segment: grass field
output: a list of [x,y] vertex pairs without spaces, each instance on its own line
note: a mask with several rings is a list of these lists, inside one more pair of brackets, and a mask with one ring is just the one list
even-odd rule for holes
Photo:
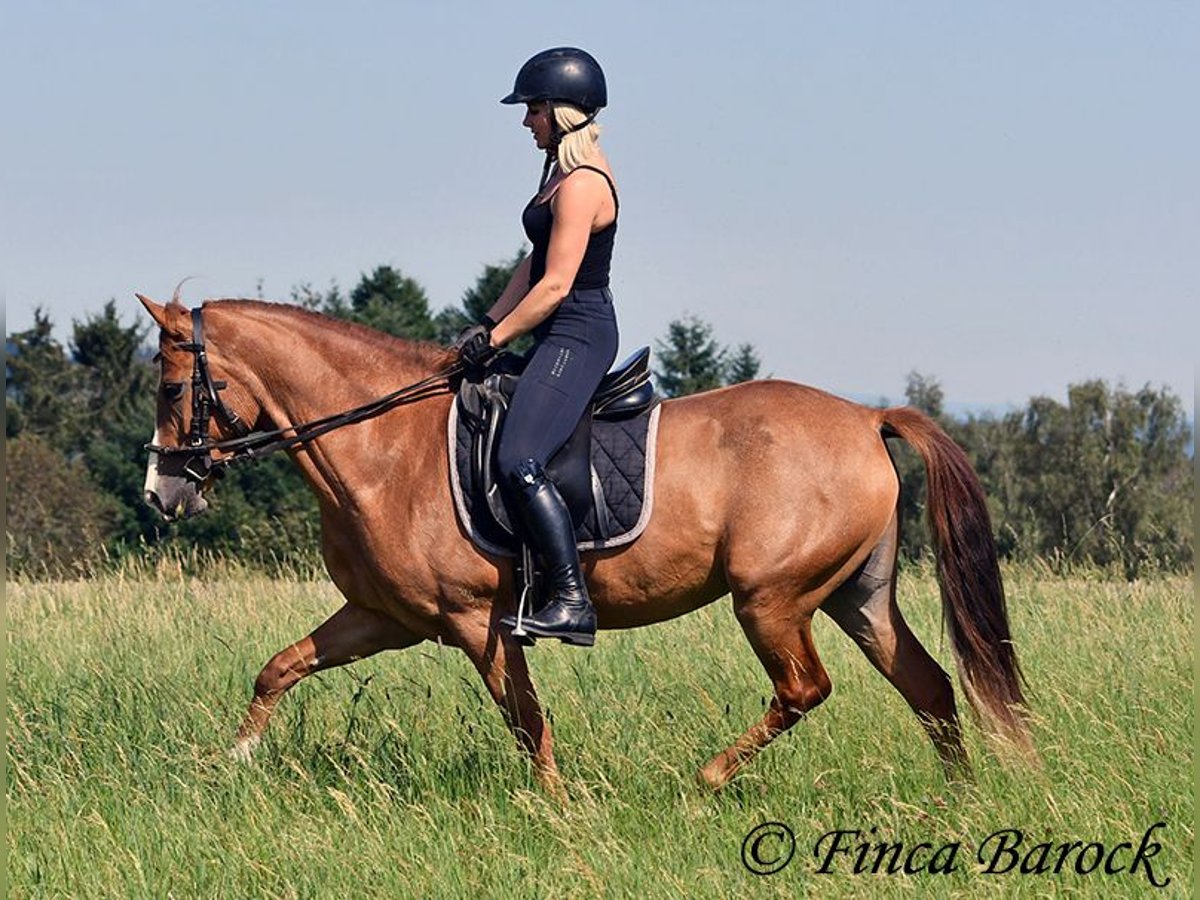
[[[76,583],[7,585],[7,876],[9,897],[781,896],[896,896],[915,890],[937,896],[1142,896],[1170,878],[1163,895],[1191,896],[1194,845],[1193,582],[1181,576],[1131,584],[1094,577],[1063,579],[1027,567],[1006,572],[1013,628],[1030,685],[1042,771],[1006,770],[970,724],[968,735],[977,777],[970,787],[949,787],[913,715],[852,644],[825,618],[816,623],[816,642],[834,682],[834,696],[765,752],[728,790],[714,797],[693,786],[694,771],[760,715],[770,687],[724,601],[676,622],[635,632],[602,634],[594,651],[542,646],[531,653],[534,675],[555,727],[557,754],[573,799],[565,810],[541,794],[472,667],[458,651],[427,644],[310,678],[285,699],[254,763],[240,765],[224,755],[262,662],[340,605],[328,583],[250,577],[232,570],[200,581],[165,569]],[[975,855],[990,834],[1009,827],[1023,831],[1022,855],[1039,842],[1099,842],[1116,873],[1076,874],[1103,851],[1070,856],[1060,874],[985,874]],[[928,868],[937,847],[957,843],[948,874],[854,874],[855,853],[837,855],[823,875],[813,847],[834,828],[866,832],[858,841],[903,843],[915,868]],[[931,652],[950,670],[934,579],[919,569],[901,577],[901,607]],[[787,824],[797,840],[792,864],[772,876],[753,875],[742,864],[743,839],[767,820]],[[1162,849],[1136,872],[1127,872],[1148,828],[1161,822],[1149,839]],[[786,843],[773,831],[757,849],[764,862],[780,858]]]

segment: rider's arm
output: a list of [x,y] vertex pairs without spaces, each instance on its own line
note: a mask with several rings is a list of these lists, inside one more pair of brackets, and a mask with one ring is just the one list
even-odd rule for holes
[[544,276],[538,281],[492,332],[492,345],[502,346],[531,330],[552,314],[568,293],[584,256],[593,224],[604,200],[604,184],[597,178],[567,178],[558,189],[552,201],[554,217]]
[[499,322],[512,311],[528,292],[531,263],[531,255],[526,255],[517,266],[513,272],[508,283],[497,301],[487,313],[488,318],[495,322]]

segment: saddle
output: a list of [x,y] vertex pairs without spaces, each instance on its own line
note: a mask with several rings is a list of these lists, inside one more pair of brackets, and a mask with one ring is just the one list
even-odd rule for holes
[[[605,376],[571,437],[549,462],[546,473],[555,483],[570,511],[580,549],[611,547],[633,540],[644,528],[649,516],[648,474],[652,469],[659,399],[650,380],[650,349],[643,347]],[[476,544],[488,552],[514,556],[520,544],[495,468],[495,452],[504,419],[526,360],[511,353],[502,353],[479,382],[463,380],[452,408],[449,429],[452,487],[460,519]]]

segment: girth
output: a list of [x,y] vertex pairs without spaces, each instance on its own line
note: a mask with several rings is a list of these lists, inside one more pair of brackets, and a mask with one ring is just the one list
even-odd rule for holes
[[[593,507],[599,517],[606,514],[600,482],[591,466],[590,451],[593,420],[614,421],[636,417],[652,408],[659,400],[650,381],[650,348],[642,348],[603,378],[588,407],[568,441],[550,460],[546,473],[557,486],[577,525]],[[458,394],[458,411],[470,434],[470,479],[486,502],[491,517],[509,535],[515,534],[495,468],[495,451],[505,417],[525,361],[513,354],[503,354],[486,377],[477,383],[464,380]]]

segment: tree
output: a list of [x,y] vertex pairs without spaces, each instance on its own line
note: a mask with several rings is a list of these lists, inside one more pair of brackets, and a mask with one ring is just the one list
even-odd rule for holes
[[1080,561],[1121,566],[1127,578],[1136,578],[1145,565],[1190,565],[1193,557],[1188,511],[1194,476],[1185,454],[1192,435],[1177,396],[1146,387],[1134,394],[1122,388],[1112,390],[1103,381],[1095,380],[1069,386],[1066,406],[1048,397],[1034,397],[1018,419],[1020,429],[1016,452],[1018,478],[1017,505],[1030,510],[1030,544],[1040,554],[1068,565]]
[[[464,292],[460,306],[443,308],[434,318],[437,331],[436,339],[443,344],[449,344],[466,327],[480,320],[499,299],[512,277],[513,273],[526,256],[522,249],[508,260],[486,265],[474,284]],[[528,344],[528,338],[515,341],[509,348],[520,353]]]
[[727,365],[724,380],[725,384],[730,385],[758,379],[761,362],[752,344],[744,343],[739,345]]
[[290,293],[290,298],[293,303],[304,308],[340,318],[351,318],[350,309],[346,301],[342,296],[336,281],[331,280],[329,288],[324,292],[317,290],[308,282],[301,283],[293,287]]
[[105,541],[109,537],[115,502],[94,484],[81,460],[72,461],[37,433],[27,432],[6,441],[6,564],[11,573],[21,576],[41,576],[88,575],[103,557]]
[[944,392],[938,380],[934,377],[912,370],[906,377],[905,395],[907,404],[916,408],[944,424]]
[[724,379],[727,351],[714,340],[712,326],[692,314],[682,319],[669,322],[667,340],[656,342],[659,367],[654,373],[661,391],[666,397],[678,397],[718,387],[724,383]]
[[34,314],[34,326],[26,331],[8,335],[6,345],[6,436],[11,437],[21,433],[36,434],[61,451],[69,453],[79,445],[81,432],[84,426],[84,410],[81,400],[83,389],[64,349],[53,336],[53,324],[42,308],[37,308]]
[[[428,298],[420,284],[391,266],[381,264],[369,275],[364,274],[359,283],[350,291],[348,318],[393,335],[413,340],[433,340],[437,335],[437,329],[430,314]],[[325,310],[335,314],[342,310]]]
[[119,553],[120,549],[154,537],[160,520],[142,500],[147,455],[143,445],[153,433],[155,410],[154,388],[158,377],[143,348],[150,329],[136,321],[130,326],[121,325],[114,301],[110,300],[100,314],[74,321],[71,349],[78,380],[85,390],[86,438],[80,449],[94,483],[113,501],[113,520],[109,535],[110,552]]
[[510,259],[493,264],[486,265],[473,286],[463,293],[462,306],[471,322],[477,321],[495,304],[512,278],[514,272],[527,255],[524,249],[519,249]]
[[151,328],[136,322],[129,327],[122,326],[117,315],[115,300],[108,300],[100,314],[73,323],[73,337],[70,345],[72,360],[82,368],[84,387],[90,420],[89,429],[93,434],[102,433],[108,419],[125,415],[151,392],[156,376],[141,351]]

